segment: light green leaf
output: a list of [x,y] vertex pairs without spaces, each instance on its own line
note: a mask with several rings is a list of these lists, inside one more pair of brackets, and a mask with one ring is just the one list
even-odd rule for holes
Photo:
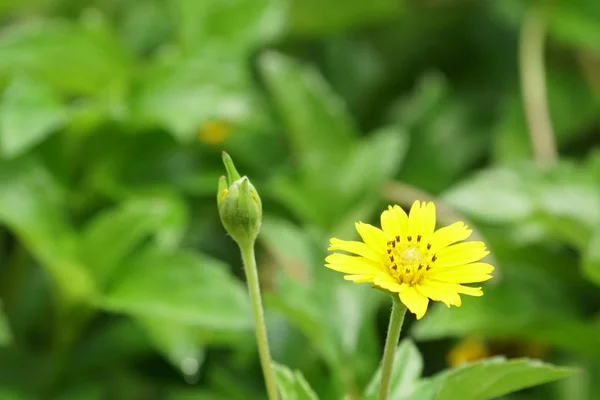
[[508,223],[522,221],[533,214],[535,206],[528,188],[528,183],[518,169],[498,168],[481,172],[469,179],[455,186],[444,194],[444,201],[469,215],[487,222],[501,222]]
[[0,347],[2,347],[8,345],[12,342],[12,335],[6,318],[2,308],[2,304],[0,301]]
[[186,207],[182,200],[174,196],[155,195],[132,197],[114,208],[99,214],[89,223],[82,233],[81,242],[81,253],[83,258],[91,268],[98,281],[104,283],[109,279],[125,257],[131,253],[145,237],[152,236],[157,245],[167,248],[174,248],[179,244],[185,229],[187,213]]
[[600,8],[595,0],[572,0],[558,3],[549,8],[549,34],[554,38],[569,45],[594,52],[600,51]]
[[307,169],[313,173],[328,176],[331,169],[344,159],[358,135],[357,129],[350,117],[341,99],[333,93],[329,86],[315,68],[301,65],[286,56],[271,51],[260,58],[260,68],[278,111],[281,116],[294,151],[302,168]]
[[76,234],[69,223],[62,207],[62,190],[55,180],[38,160],[20,158],[16,161],[0,162],[0,221],[16,234],[30,252],[38,259],[57,285],[61,295],[73,299],[89,298],[95,292],[95,286],[85,266],[78,259]]
[[229,275],[226,265],[209,257],[189,251],[170,252],[151,245],[131,258],[124,266],[122,275],[99,301],[99,305],[109,311],[123,313],[138,317],[160,318],[174,321],[184,324],[209,327],[214,329],[245,330],[252,326],[250,306],[243,286]]
[[287,367],[280,364],[272,363],[272,366],[274,370],[278,388],[282,400],[318,400],[317,396],[303,376],[300,371],[292,371]]
[[218,0],[177,0],[172,2],[179,32],[180,39],[184,48],[190,52],[210,43],[215,43],[243,53],[251,51],[255,47],[272,40],[281,34],[284,27],[287,0],[236,0],[225,2]]
[[579,166],[563,162],[551,168],[543,169],[532,163],[522,163],[509,167],[499,167],[483,171],[452,188],[442,197],[448,204],[480,221],[495,223],[514,224],[520,222],[535,222],[541,225],[548,233],[584,249],[594,228],[600,221],[600,190],[591,172]]
[[[423,368],[423,359],[418,349],[410,339],[405,339],[400,344],[395,354],[390,391],[390,399],[394,400],[407,398],[411,394],[416,391]],[[371,381],[364,392],[367,399],[373,399],[377,396],[379,389],[381,377],[381,368],[378,368]]]
[[129,73],[131,61],[107,25],[103,24],[101,20],[96,20],[89,26],[78,25],[61,22],[46,22],[22,24],[3,31],[0,35],[0,78],[24,73],[38,76],[50,84],[68,93],[85,94],[100,94],[104,96],[113,96],[121,90],[124,79]]
[[448,371],[441,383],[435,400],[484,400],[501,396],[515,391],[564,378],[578,371],[574,369],[559,367],[533,360],[523,359],[506,360],[501,358],[492,358]]
[[0,149],[6,157],[15,157],[27,151],[63,125],[67,118],[66,112],[57,95],[43,82],[23,76],[19,76],[13,79],[0,100]]
[[171,56],[157,63],[142,79],[141,87],[133,101],[134,118],[141,123],[151,125],[159,125],[167,129],[179,141],[188,142],[194,139],[205,122],[213,120],[223,121],[234,126],[264,126],[265,120],[262,101],[256,93],[244,60],[235,54],[227,53],[218,48],[205,48],[202,52],[186,58]]

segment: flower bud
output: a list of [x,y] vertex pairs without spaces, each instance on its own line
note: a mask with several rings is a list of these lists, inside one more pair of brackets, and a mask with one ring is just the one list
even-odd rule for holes
[[262,216],[262,206],[260,198],[257,191],[246,176],[241,178],[228,154],[223,153],[223,159],[227,172],[228,179],[221,177],[218,185],[217,202],[221,221],[226,230],[229,234],[240,246],[245,245],[252,244],[258,235],[260,228]]

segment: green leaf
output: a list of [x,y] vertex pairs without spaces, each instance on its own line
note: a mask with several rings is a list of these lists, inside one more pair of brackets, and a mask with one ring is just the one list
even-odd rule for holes
[[548,29],[551,36],[559,41],[585,50],[600,51],[600,8],[595,0],[573,0],[555,3],[549,9],[549,16]]
[[172,56],[159,61],[143,76],[140,89],[134,98],[132,108],[134,119],[141,124],[161,126],[169,130],[172,135],[181,142],[189,142],[195,138],[205,122],[214,120],[223,121],[234,126],[251,127],[255,126],[264,127],[266,122],[262,101],[256,93],[244,59],[235,54],[228,53],[218,48],[206,48],[200,53],[188,57]]
[[15,157],[25,152],[40,142],[65,123],[67,116],[66,112],[59,98],[45,83],[22,76],[18,76],[13,80],[4,93],[0,102],[0,149],[6,157]]
[[506,360],[501,358],[492,358],[448,371],[438,390],[435,400],[461,400],[465,399],[476,400],[484,400],[501,396],[512,392],[564,378],[578,371],[574,369],[559,367],[533,360],[523,359]]
[[12,335],[9,327],[8,322],[2,308],[2,304],[0,301],[0,347],[6,346],[12,343]]
[[215,329],[244,330],[252,326],[250,306],[243,286],[229,275],[224,264],[201,254],[188,251],[171,252],[151,245],[131,258],[124,266],[123,274],[99,301],[99,305],[109,311],[123,313],[138,317],[162,318],[185,324],[209,327]]
[[278,111],[283,121],[295,154],[301,167],[310,171],[312,175],[328,175],[329,171],[344,159],[358,135],[357,129],[350,117],[341,99],[335,95],[315,68],[301,65],[286,56],[270,51],[260,57],[260,68]]
[[175,196],[154,195],[132,197],[118,206],[99,214],[87,225],[82,234],[81,241],[81,251],[82,257],[87,263],[99,282],[106,283],[123,260],[128,255],[148,236],[152,236],[156,244],[165,248],[175,248],[180,242],[186,226],[187,211],[184,203]]
[[347,158],[337,179],[330,184],[338,189],[334,191],[341,201],[348,200],[355,204],[357,197],[361,198],[379,190],[384,181],[392,178],[400,169],[408,148],[409,137],[404,130],[396,126],[387,126],[379,129],[359,142],[354,151]]
[[158,350],[177,368],[182,372],[185,377],[192,380],[199,375],[199,371],[205,356],[203,347],[200,341],[200,337],[197,327],[193,326],[175,323],[171,319],[142,317],[136,319],[146,332]]
[[73,299],[89,298],[95,291],[95,285],[88,273],[86,266],[79,261],[77,251],[77,237],[64,212],[61,187],[37,159],[20,158],[13,161],[0,162],[0,222],[6,225],[24,244],[27,249],[39,260],[58,286],[60,295]]
[[283,314],[295,328],[302,332],[309,340],[312,347],[320,353],[329,366],[337,372],[336,377],[327,383],[333,386],[339,384],[341,390],[348,385],[355,384],[354,379],[370,378],[379,356],[375,338],[373,334],[371,322],[379,302],[378,293],[367,286],[349,285],[337,274],[323,267],[324,254],[322,247],[325,240],[320,233],[315,232],[314,236],[288,222],[277,221],[266,219],[259,237],[269,252],[275,259],[279,272],[276,276],[276,291],[264,296],[268,307]]
[[78,25],[62,22],[47,22],[22,24],[6,30],[0,34],[0,78],[24,73],[38,76],[50,84],[68,93],[81,94],[100,94],[104,96],[112,96],[119,93],[124,80],[129,73],[131,62],[129,56],[119,44],[113,34],[101,20],[96,20],[88,26]]
[[591,238],[583,255],[582,264],[582,270],[585,277],[600,286],[600,229],[596,228],[593,233]]
[[584,249],[594,228],[600,221],[600,190],[592,173],[585,168],[564,161],[552,167],[544,169],[532,163],[521,163],[508,167],[500,167],[482,171],[446,192],[443,198],[448,204],[480,221],[495,223],[514,224],[520,222],[537,222],[550,234]]
[[320,35],[357,27],[366,24],[385,21],[398,16],[403,9],[406,2],[390,0],[375,0],[366,2],[359,0],[336,0],[325,2],[317,0],[291,0],[289,29],[293,34],[302,35]]
[[282,400],[318,400],[317,396],[303,376],[300,371],[292,371],[287,367],[280,364],[272,363],[272,367],[274,370],[278,388]]
[[464,296],[461,308],[450,308],[434,306],[428,311],[427,316],[413,325],[412,334],[417,340],[431,340],[452,337],[461,337],[472,334],[490,338],[519,338],[537,341],[582,354],[593,354],[600,357],[600,338],[597,326],[581,320],[578,316],[577,303],[560,278],[549,275],[547,261],[543,259],[536,260],[546,269],[534,271],[529,264],[503,261],[502,281],[495,284],[491,281],[484,289],[484,296],[479,298]]
[[210,43],[216,43],[221,46],[244,53],[253,50],[264,43],[271,41],[281,34],[285,23],[286,0],[236,0],[225,3],[218,0],[197,1],[178,0],[171,2],[175,12],[180,40],[184,48],[190,52]]
[[[410,339],[405,339],[400,343],[395,355],[390,390],[390,399],[404,399],[416,391],[421,375],[423,368],[423,359],[418,349]],[[377,396],[379,389],[381,377],[381,367],[378,368],[371,381],[365,390],[365,398],[369,399],[373,399]]]
[[403,98],[393,107],[391,118],[410,132],[410,148],[398,179],[434,194],[453,184],[457,178],[478,161],[487,145],[487,137],[481,133],[482,128],[479,121],[480,113],[471,104],[465,101],[462,93],[453,91],[446,78],[437,73],[426,73],[408,98]]
[[528,188],[531,183],[524,178],[523,169],[497,168],[480,172],[468,179],[456,185],[444,194],[444,201],[463,212],[480,220],[493,223],[509,223],[520,222],[531,216],[536,208],[530,192]]

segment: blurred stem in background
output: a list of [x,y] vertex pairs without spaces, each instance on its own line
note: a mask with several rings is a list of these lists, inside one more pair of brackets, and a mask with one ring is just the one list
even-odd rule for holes
[[525,16],[521,30],[519,44],[519,65],[521,76],[521,86],[525,112],[535,160],[542,165],[549,165],[554,164],[557,158],[557,151],[548,107],[545,78],[544,53],[546,26],[544,11],[539,5],[534,4]]
[[401,303],[397,293],[396,295],[392,295],[393,303],[389,324],[382,362],[382,369],[378,400],[387,400],[389,396],[391,380],[393,369],[395,354],[405,314],[407,308]]
[[242,256],[250,299],[252,304],[257,340],[258,351],[269,400],[276,400],[278,396],[274,373],[272,367],[262,302],[254,249],[256,239],[260,230],[262,218],[262,204],[257,191],[246,176],[241,177],[235,167],[232,159],[227,153],[223,152],[222,157],[227,173],[227,177],[220,177],[217,195],[217,202],[222,224],[239,246]]

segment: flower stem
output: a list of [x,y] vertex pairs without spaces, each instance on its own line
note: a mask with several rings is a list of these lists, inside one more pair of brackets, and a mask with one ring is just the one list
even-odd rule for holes
[[521,85],[523,101],[528,124],[529,132],[535,159],[541,165],[553,165],[557,158],[557,150],[550,116],[546,90],[544,58],[544,47],[546,35],[546,19],[543,11],[538,5],[533,5],[525,17],[521,30],[519,44],[519,65],[521,76]]
[[254,242],[244,245],[240,245],[250,299],[252,304],[256,333],[258,350],[266,387],[268,398],[270,400],[277,400],[278,396],[274,375],[271,364],[271,360],[268,342],[259,284],[257,268],[254,251]]
[[389,397],[390,387],[394,361],[397,346],[406,310],[406,307],[401,303],[397,294],[392,296],[393,304],[389,324],[382,362],[381,375],[381,380],[378,399],[381,400],[387,400]]

